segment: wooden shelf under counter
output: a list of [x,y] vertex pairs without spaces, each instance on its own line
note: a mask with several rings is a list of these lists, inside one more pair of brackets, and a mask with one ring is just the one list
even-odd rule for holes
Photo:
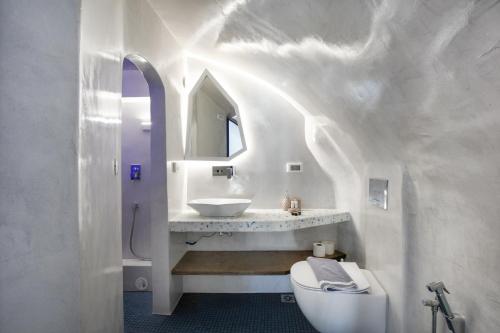
[[[308,250],[299,250],[297,251],[188,251],[181,259],[173,269],[171,274],[178,275],[286,275],[290,273],[291,266],[296,262],[306,260],[307,257],[312,256],[312,251]],[[345,259],[346,254],[336,250],[334,254],[325,258],[340,260]]]

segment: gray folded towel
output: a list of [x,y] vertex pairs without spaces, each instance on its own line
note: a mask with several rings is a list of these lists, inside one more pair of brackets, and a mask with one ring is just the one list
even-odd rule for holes
[[336,260],[312,257],[308,257],[307,260],[315,276],[319,283],[320,288],[324,291],[332,291],[359,292],[363,292],[366,290],[358,290],[358,286],[355,282]]

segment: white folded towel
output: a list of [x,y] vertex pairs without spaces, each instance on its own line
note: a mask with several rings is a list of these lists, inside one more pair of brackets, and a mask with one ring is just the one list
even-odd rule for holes
[[328,259],[309,257],[307,260],[319,284],[320,288],[324,291],[334,291],[348,293],[363,293],[367,292],[370,286],[368,282],[357,265],[356,263],[340,263],[332,259]]

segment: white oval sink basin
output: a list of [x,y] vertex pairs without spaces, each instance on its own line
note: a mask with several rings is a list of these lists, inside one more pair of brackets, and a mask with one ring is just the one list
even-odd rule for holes
[[237,199],[215,198],[208,198],[206,199],[197,199],[189,201],[187,204],[198,212],[200,215],[208,217],[233,217],[242,215],[245,210],[249,207],[252,201],[249,199]]

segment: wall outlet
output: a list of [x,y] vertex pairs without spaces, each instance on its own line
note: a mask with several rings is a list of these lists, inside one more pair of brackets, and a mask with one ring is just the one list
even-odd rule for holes
[[290,162],[286,163],[286,172],[289,173],[298,173],[303,171],[303,166],[302,162]]
[[213,166],[212,169],[212,176],[225,176],[228,178],[230,178],[235,175],[235,173],[234,166]]

